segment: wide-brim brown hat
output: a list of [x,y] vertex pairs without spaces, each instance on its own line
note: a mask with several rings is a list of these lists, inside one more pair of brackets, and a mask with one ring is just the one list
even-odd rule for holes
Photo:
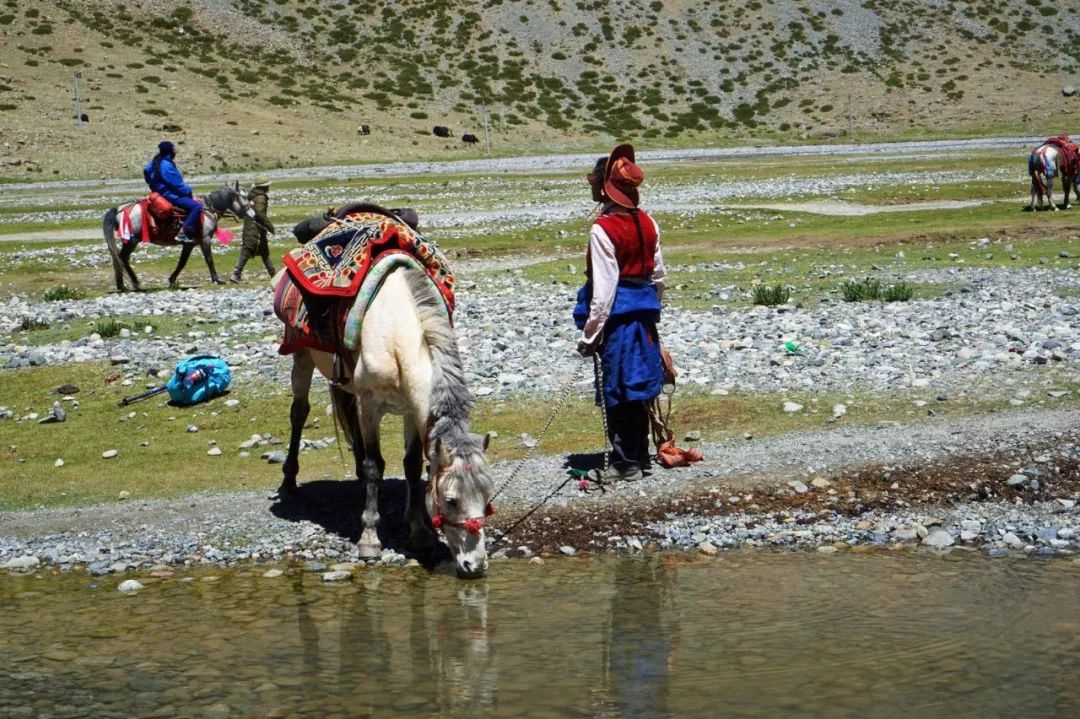
[[619,145],[612,150],[605,165],[604,178],[604,193],[610,200],[623,207],[632,208],[638,207],[640,200],[638,187],[643,180],[643,172],[635,163],[635,155],[633,146],[627,142]]
[[265,176],[261,176],[254,181],[252,187],[269,187],[271,184],[271,179]]

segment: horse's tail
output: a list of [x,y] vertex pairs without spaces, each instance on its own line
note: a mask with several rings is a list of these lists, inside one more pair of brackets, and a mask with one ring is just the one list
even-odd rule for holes
[[[476,401],[468,389],[455,335],[449,322],[446,308],[441,295],[426,272],[415,269],[403,270],[422,326],[425,342],[431,352],[433,371],[431,402],[431,412],[435,420],[435,425],[428,429],[431,437],[446,437],[468,427],[468,417]],[[459,442],[465,438],[458,437]]]
[[118,212],[118,208],[114,207],[108,209],[103,216],[103,231],[106,244],[111,258],[114,271],[115,282],[118,290],[124,290],[124,277],[119,248],[117,244],[115,235],[116,229],[116,219]]
[[357,446],[360,438],[353,436],[353,431],[356,426],[357,411],[356,404],[356,396],[352,393],[335,386],[331,385],[330,391],[335,429],[335,438],[339,427],[343,430],[347,446],[351,449]]

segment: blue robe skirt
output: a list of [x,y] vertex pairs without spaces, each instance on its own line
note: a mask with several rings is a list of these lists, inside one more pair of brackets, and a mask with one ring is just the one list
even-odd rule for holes
[[[650,283],[643,284],[619,282],[611,313],[604,327],[603,338],[599,353],[603,375],[602,398],[598,395],[595,402],[608,407],[632,401],[650,401],[661,393],[663,381],[663,369],[656,323],[660,314],[660,303],[654,286]],[[591,300],[591,283],[587,283],[579,290],[573,316],[578,329],[582,329],[588,317]]]

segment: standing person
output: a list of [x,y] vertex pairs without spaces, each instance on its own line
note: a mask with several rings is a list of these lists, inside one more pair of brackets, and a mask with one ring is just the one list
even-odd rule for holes
[[662,392],[663,370],[657,327],[665,276],[657,223],[639,207],[639,190],[644,174],[635,163],[634,146],[624,143],[597,161],[593,170],[587,177],[594,201],[601,203],[598,217],[592,226],[586,257],[586,285],[580,289],[574,319],[582,334],[577,350],[583,357],[599,353],[602,381],[597,401],[605,410],[611,447],[609,480],[634,480],[642,478],[642,470],[649,466],[648,404]]
[[267,235],[276,231],[267,216],[268,208],[268,192],[271,182],[268,177],[260,177],[255,182],[248,194],[248,201],[255,215],[245,217],[242,234],[242,242],[240,254],[236,268],[230,277],[230,282],[237,283],[241,281],[243,268],[248,260],[254,256],[260,256],[270,277],[274,276],[276,271],[270,259]]
[[203,206],[194,196],[192,188],[185,182],[175,162],[176,149],[173,143],[167,140],[159,143],[158,152],[143,168],[144,178],[151,190],[165,197],[169,202],[185,210],[185,217],[179,238],[183,241],[196,241],[201,239],[200,229]]

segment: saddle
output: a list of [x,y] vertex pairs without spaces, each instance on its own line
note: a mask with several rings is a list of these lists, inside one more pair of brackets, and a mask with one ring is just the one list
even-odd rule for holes
[[139,206],[142,219],[140,237],[142,243],[175,239],[185,218],[185,210],[174,205],[161,194],[151,191],[147,197],[124,207],[121,212],[117,232],[118,237],[126,243],[133,238],[131,211]]
[[367,203],[355,203],[339,209],[332,220],[314,239],[293,249],[283,258],[284,268],[274,280],[274,312],[286,327],[279,353],[288,354],[307,347],[334,354],[341,359],[358,345],[364,310],[390,271],[405,264],[427,272],[442,297],[448,317],[452,318],[454,302],[454,275],[438,247],[418,233],[401,215],[403,210],[389,210]]

